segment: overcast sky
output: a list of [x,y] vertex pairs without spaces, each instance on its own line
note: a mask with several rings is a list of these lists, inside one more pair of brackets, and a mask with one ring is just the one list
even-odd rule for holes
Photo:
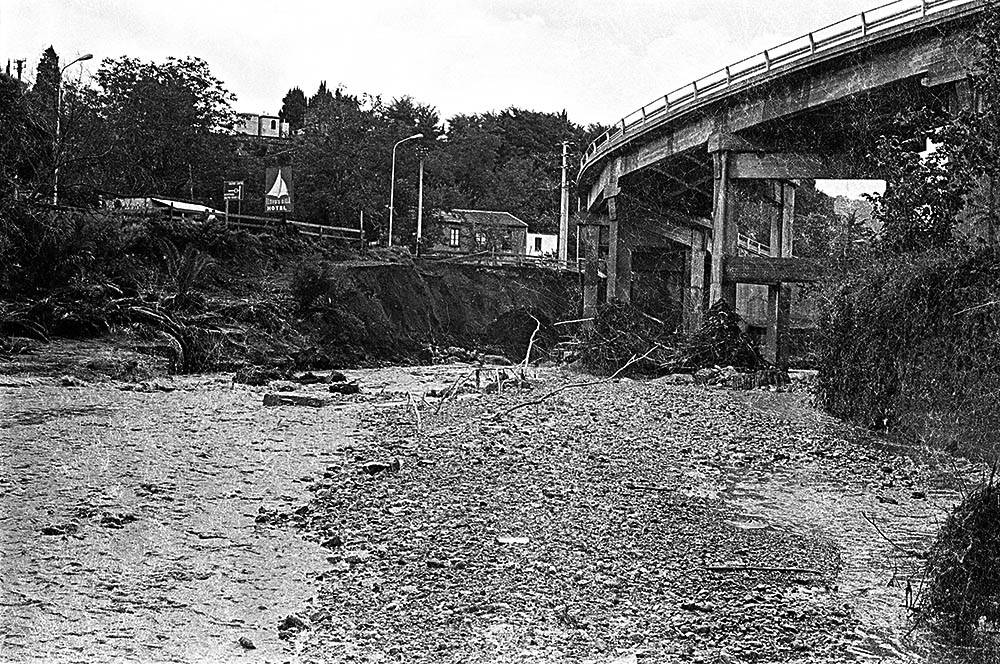
[[82,71],[94,71],[100,58],[127,55],[147,60],[189,55],[201,57],[238,97],[237,111],[278,112],[283,94],[296,84],[311,95],[321,79],[356,92],[380,93],[386,99],[407,94],[439,108],[444,119],[456,113],[498,110],[512,105],[542,111],[567,110],[572,121],[609,123],[673,88],[745,56],[873,6],[878,0],[603,0],[333,0],[310,2],[303,0],[0,0],[0,59],[25,58],[32,73],[42,50],[51,43],[64,60],[91,51],[96,57]]

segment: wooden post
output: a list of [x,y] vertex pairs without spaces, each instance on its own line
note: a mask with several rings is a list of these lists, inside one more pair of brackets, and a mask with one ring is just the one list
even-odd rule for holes
[[710,293],[710,305],[714,305],[719,299],[725,300],[734,310],[736,305],[736,284],[724,281],[724,266],[726,257],[736,254],[738,236],[734,216],[731,207],[730,192],[731,182],[729,178],[729,152],[721,151],[713,154],[715,175],[714,180],[712,259],[712,279]]
[[[593,223],[583,223],[578,225],[578,234],[581,238],[584,248],[583,295],[583,308],[582,312],[583,318],[594,318],[597,314],[598,292],[598,250],[601,225]],[[593,327],[593,321],[583,324],[588,329]]]
[[692,332],[700,328],[703,316],[704,298],[704,278],[706,255],[705,235],[700,229],[692,229],[690,250],[686,256],[686,272],[688,276],[689,287],[685,290],[684,317],[684,326],[687,331]]

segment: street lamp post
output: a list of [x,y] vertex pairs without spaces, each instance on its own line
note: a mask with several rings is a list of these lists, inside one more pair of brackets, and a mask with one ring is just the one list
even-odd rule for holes
[[407,141],[424,137],[423,133],[418,133],[400,140],[395,143],[392,150],[392,158],[391,177],[389,211],[388,238],[388,247],[392,247],[392,239],[394,206],[395,161],[396,149],[399,145]]
[[54,172],[52,205],[58,205],[58,194],[60,150],[61,114],[62,78],[63,73],[71,66],[80,62],[92,59],[93,55],[88,53],[77,58],[60,69],[59,76],[57,83],[57,101],[56,108],[55,129],[53,147]]

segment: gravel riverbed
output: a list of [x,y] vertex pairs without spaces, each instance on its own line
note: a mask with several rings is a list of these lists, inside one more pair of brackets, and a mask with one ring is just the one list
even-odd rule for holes
[[167,388],[111,382],[63,388],[56,379],[0,377],[0,661],[613,662],[756,662],[923,661],[927,644],[909,631],[906,587],[919,591],[920,560],[898,549],[924,550],[970,469],[950,458],[914,459],[811,409],[803,393],[739,392],[654,381],[619,381],[570,390],[497,419],[493,415],[577,378],[556,369],[534,372],[532,389],[463,394],[444,403],[423,397],[471,371],[463,366],[353,371],[364,389],[360,395],[333,398],[322,385],[304,386],[299,393],[334,399],[324,408],[261,405],[267,389],[235,386],[224,377],[176,379]]

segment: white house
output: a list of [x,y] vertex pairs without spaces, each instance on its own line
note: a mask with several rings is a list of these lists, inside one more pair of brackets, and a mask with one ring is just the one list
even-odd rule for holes
[[555,256],[558,250],[558,236],[555,234],[541,234],[528,232],[526,236],[526,255],[539,257],[546,256]]

